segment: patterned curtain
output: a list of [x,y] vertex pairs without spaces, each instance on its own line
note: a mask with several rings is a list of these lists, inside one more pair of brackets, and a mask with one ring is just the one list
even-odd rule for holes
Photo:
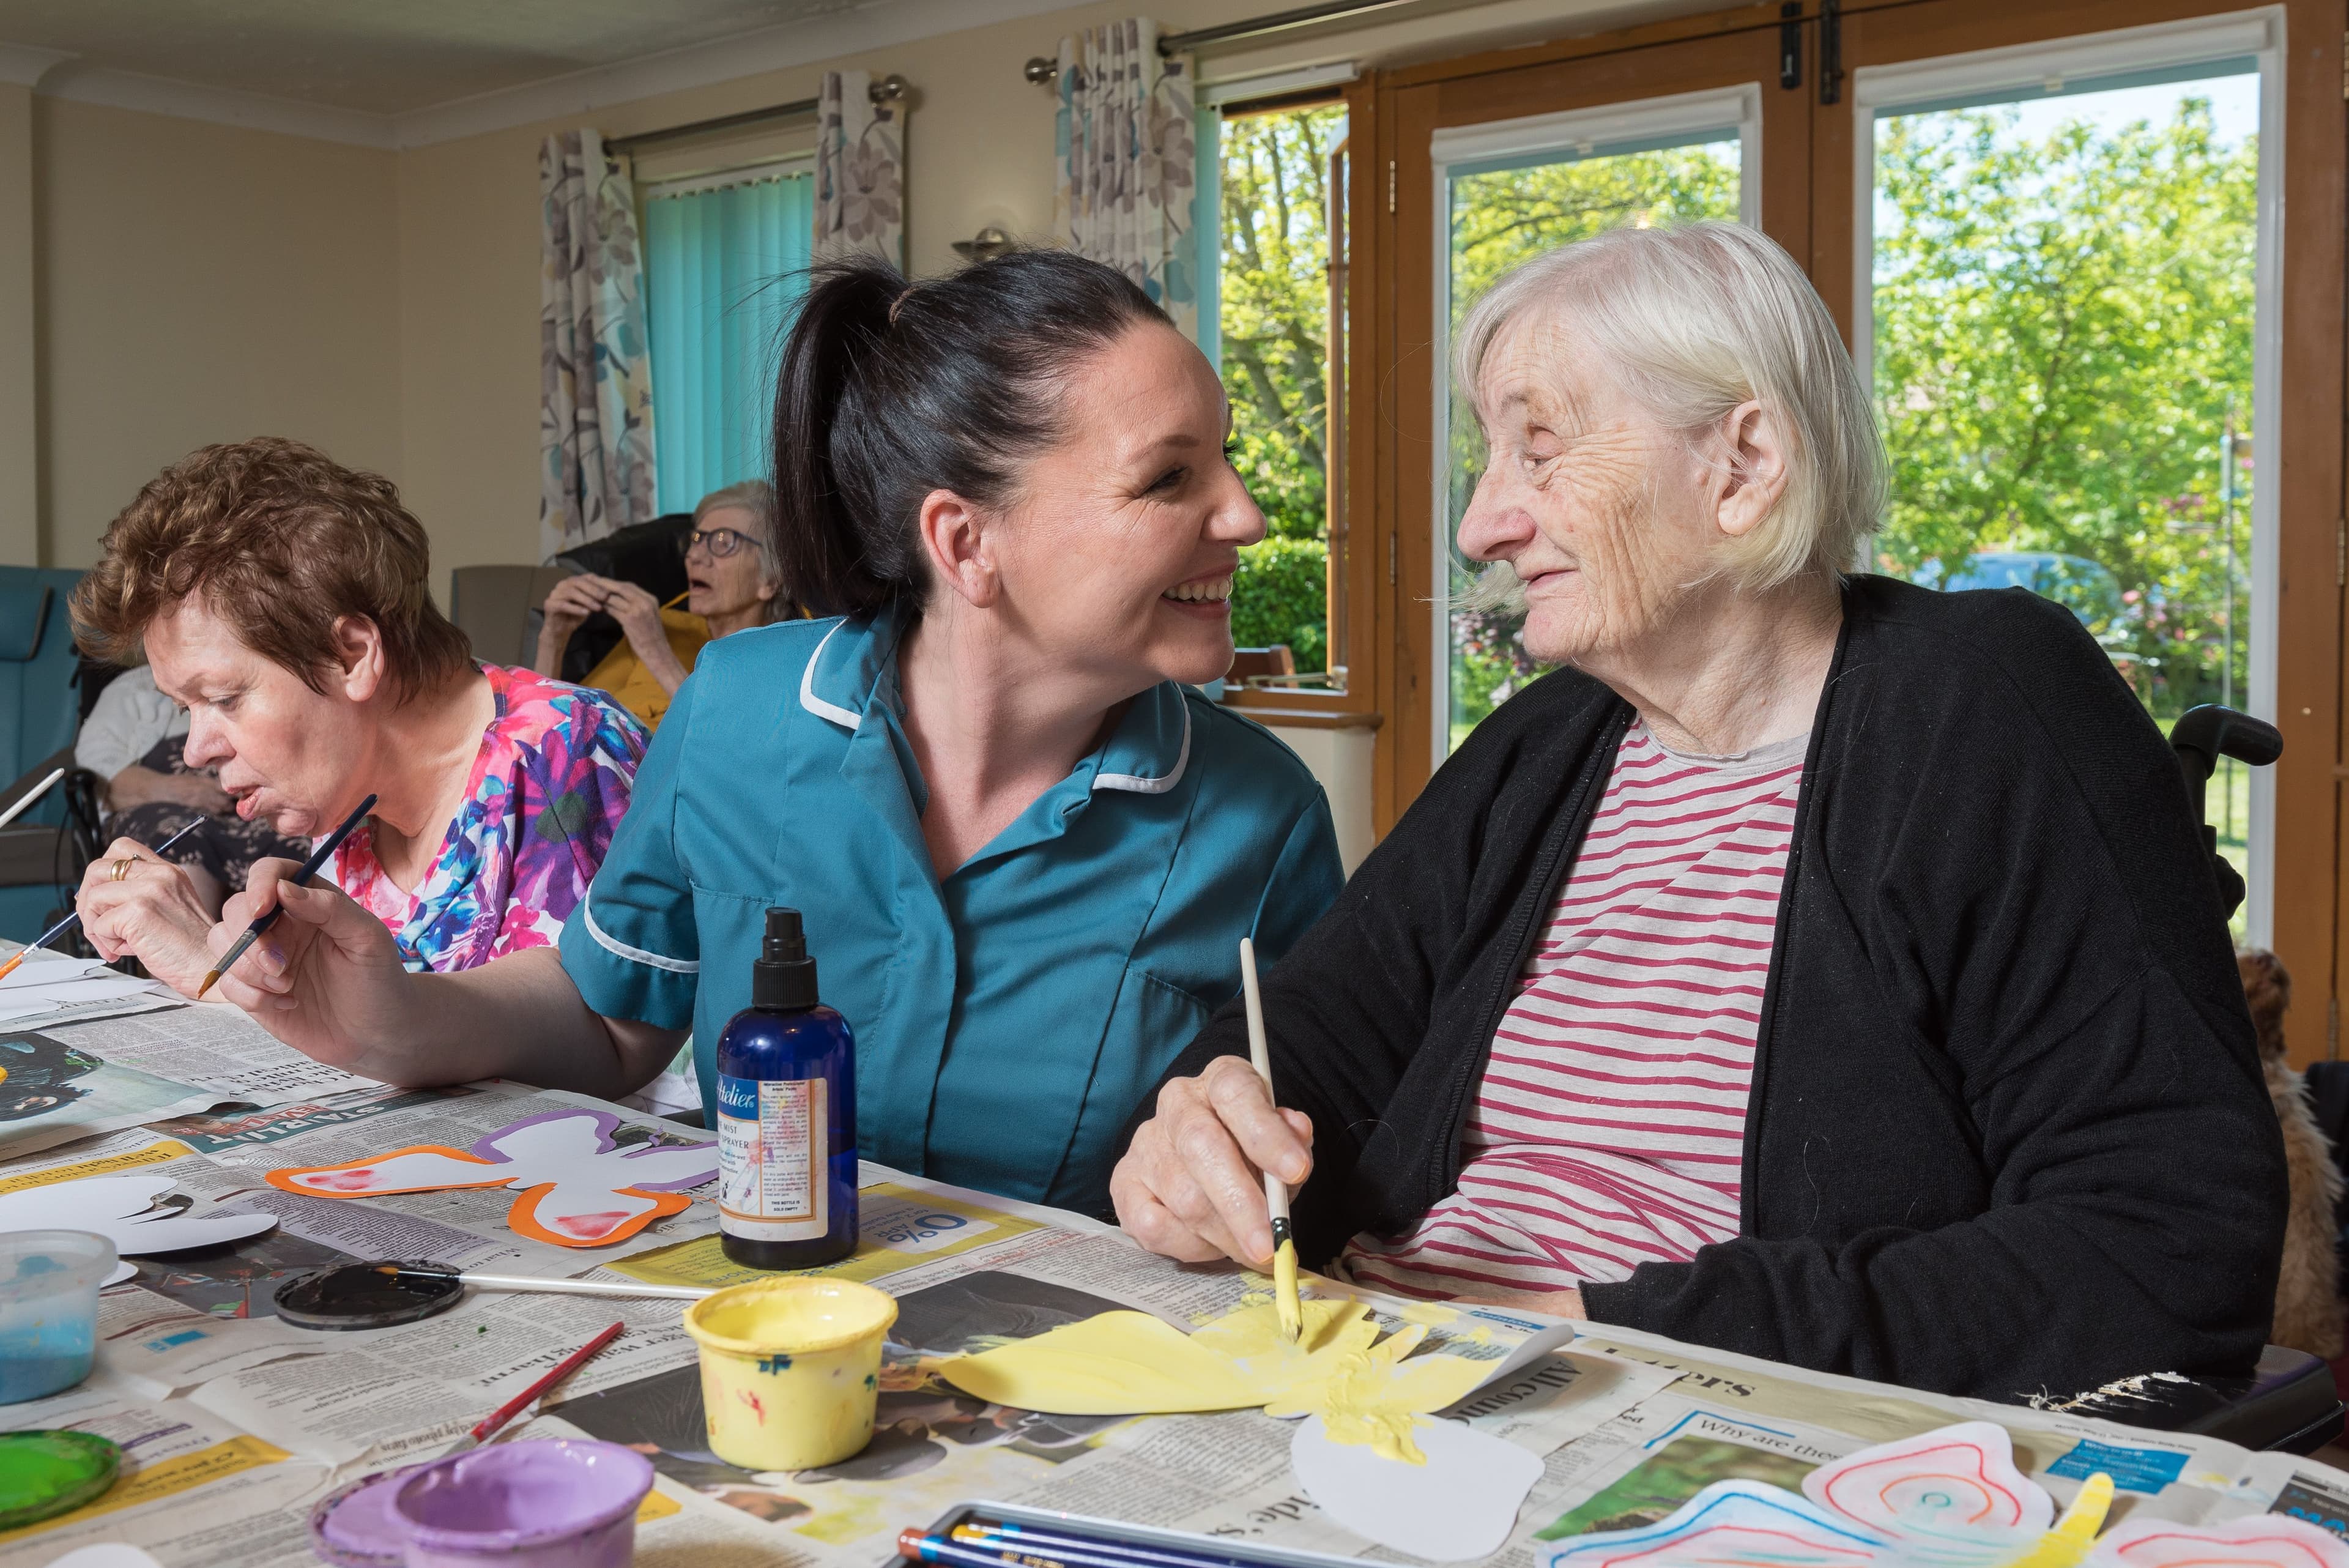
[[1078,254],[1119,267],[1163,306],[1186,334],[1195,335],[1197,305],[1195,219],[1194,67],[1190,57],[1161,57],[1156,22],[1135,18],[1061,39],[1055,228],[1060,242]]
[[625,163],[606,154],[597,131],[585,130],[551,135],[542,147],[542,472],[541,543],[543,558],[657,514],[643,270],[630,172]]
[[820,90],[813,250],[819,260],[866,250],[904,266],[903,127],[899,104],[875,105],[871,99],[868,72],[825,72]]

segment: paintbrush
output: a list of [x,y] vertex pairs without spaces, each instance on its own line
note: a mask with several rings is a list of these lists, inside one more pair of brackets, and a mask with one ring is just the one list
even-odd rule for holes
[[[78,909],[71,912],[40,935],[31,943],[0,964],[0,980],[4,980],[19,966],[33,950],[46,949],[50,942],[78,924],[81,918]],[[205,817],[198,816],[169,837],[155,852],[159,855],[171,848],[204,823]]]
[[478,1424],[436,1458],[445,1459],[468,1450],[491,1439],[496,1433],[540,1402],[548,1391],[621,1334],[626,1325],[616,1322],[536,1380]]
[[[311,856],[289,880],[294,886],[306,886],[317,870],[376,805],[378,796],[370,793],[337,828],[316,846]],[[228,971],[251,945],[274,923],[285,910],[282,901],[252,922],[216,965],[205,973],[195,994],[198,1001]]]
[[387,1263],[376,1266],[376,1272],[395,1276],[453,1280],[476,1289],[698,1301],[716,1293],[714,1289],[630,1283],[545,1277],[500,1275]]
[[0,826],[5,826],[43,797],[64,775],[66,769],[58,766],[4,812],[0,812]]
[[[1288,1186],[1268,1169],[1263,1178],[1273,1242],[1276,1308],[1283,1338],[1293,1344],[1301,1337],[1302,1321],[1299,1301],[1298,1262],[1289,1213]],[[1252,940],[1244,937],[1239,943],[1240,959],[1251,1063],[1263,1083],[1269,1099],[1274,1095],[1261,998]]]

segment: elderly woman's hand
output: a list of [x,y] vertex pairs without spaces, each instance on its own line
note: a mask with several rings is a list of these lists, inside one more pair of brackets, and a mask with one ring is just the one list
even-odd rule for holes
[[1122,1226],[1148,1250],[1185,1262],[1207,1262],[1222,1255],[1260,1268],[1271,1262],[1273,1249],[1261,1173],[1268,1169],[1295,1189],[1312,1169],[1310,1119],[1297,1110],[1275,1107],[1260,1078],[1244,1058],[1219,1057],[1196,1077],[1171,1079],[1159,1092],[1154,1116],[1141,1127],[1111,1178],[1111,1193]]
[[629,582],[608,582],[603,607],[618,622],[632,649],[649,673],[673,695],[688,672],[669,646],[667,629],[661,619],[659,601],[648,591]]
[[212,961],[206,940],[213,916],[187,870],[160,857],[146,846],[123,837],[87,868],[76,902],[86,936],[101,957],[110,961],[126,955],[136,956],[154,978],[191,997]]
[[591,575],[581,575],[564,579],[550,591],[542,607],[543,617],[535,669],[542,674],[558,674],[563,653],[570,639],[589,616],[602,610],[608,580]]
[[246,890],[229,898],[207,939],[207,954],[224,954],[257,917],[282,904],[285,912],[222,976],[213,992],[243,1008],[279,1040],[324,1063],[397,1082],[397,1065],[379,1059],[371,1043],[400,1038],[402,1012],[413,992],[397,946],[384,923],[329,882],[297,886],[289,881],[298,863],[265,857],[254,863]]

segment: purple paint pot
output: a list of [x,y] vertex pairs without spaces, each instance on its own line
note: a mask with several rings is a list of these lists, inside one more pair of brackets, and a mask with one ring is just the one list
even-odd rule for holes
[[628,1568],[633,1557],[636,1511],[655,1480],[650,1461],[632,1449],[602,1441],[524,1440],[485,1446],[409,1473],[392,1495],[389,1514],[405,1537],[405,1568]]
[[391,1500],[399,1484],[419,1467],[410,1466],[366,1476],[332,1492],[310,1512],[309,1533],[314,1554],[335,1568],[405,1568],[405,1529],[391,1513]]

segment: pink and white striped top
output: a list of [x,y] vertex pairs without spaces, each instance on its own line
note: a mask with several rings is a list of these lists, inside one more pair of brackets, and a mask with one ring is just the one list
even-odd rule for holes
[[1763,999],[1808,736],[1796,736],[1730,759],[1676,754],[1637,723],[1628,732],[1579,854],[1500,1025],[1464,1133],[1459,1187],[1400,1241],[1358,1236],[1343,1254],[1343,1269],[1361,1283],[1417,1296],[1473,1296],[1485,1290],[1545,1291],[1626,1279],[1641,1262],[1682,1260],[1739,1232],[1744,1132]]

